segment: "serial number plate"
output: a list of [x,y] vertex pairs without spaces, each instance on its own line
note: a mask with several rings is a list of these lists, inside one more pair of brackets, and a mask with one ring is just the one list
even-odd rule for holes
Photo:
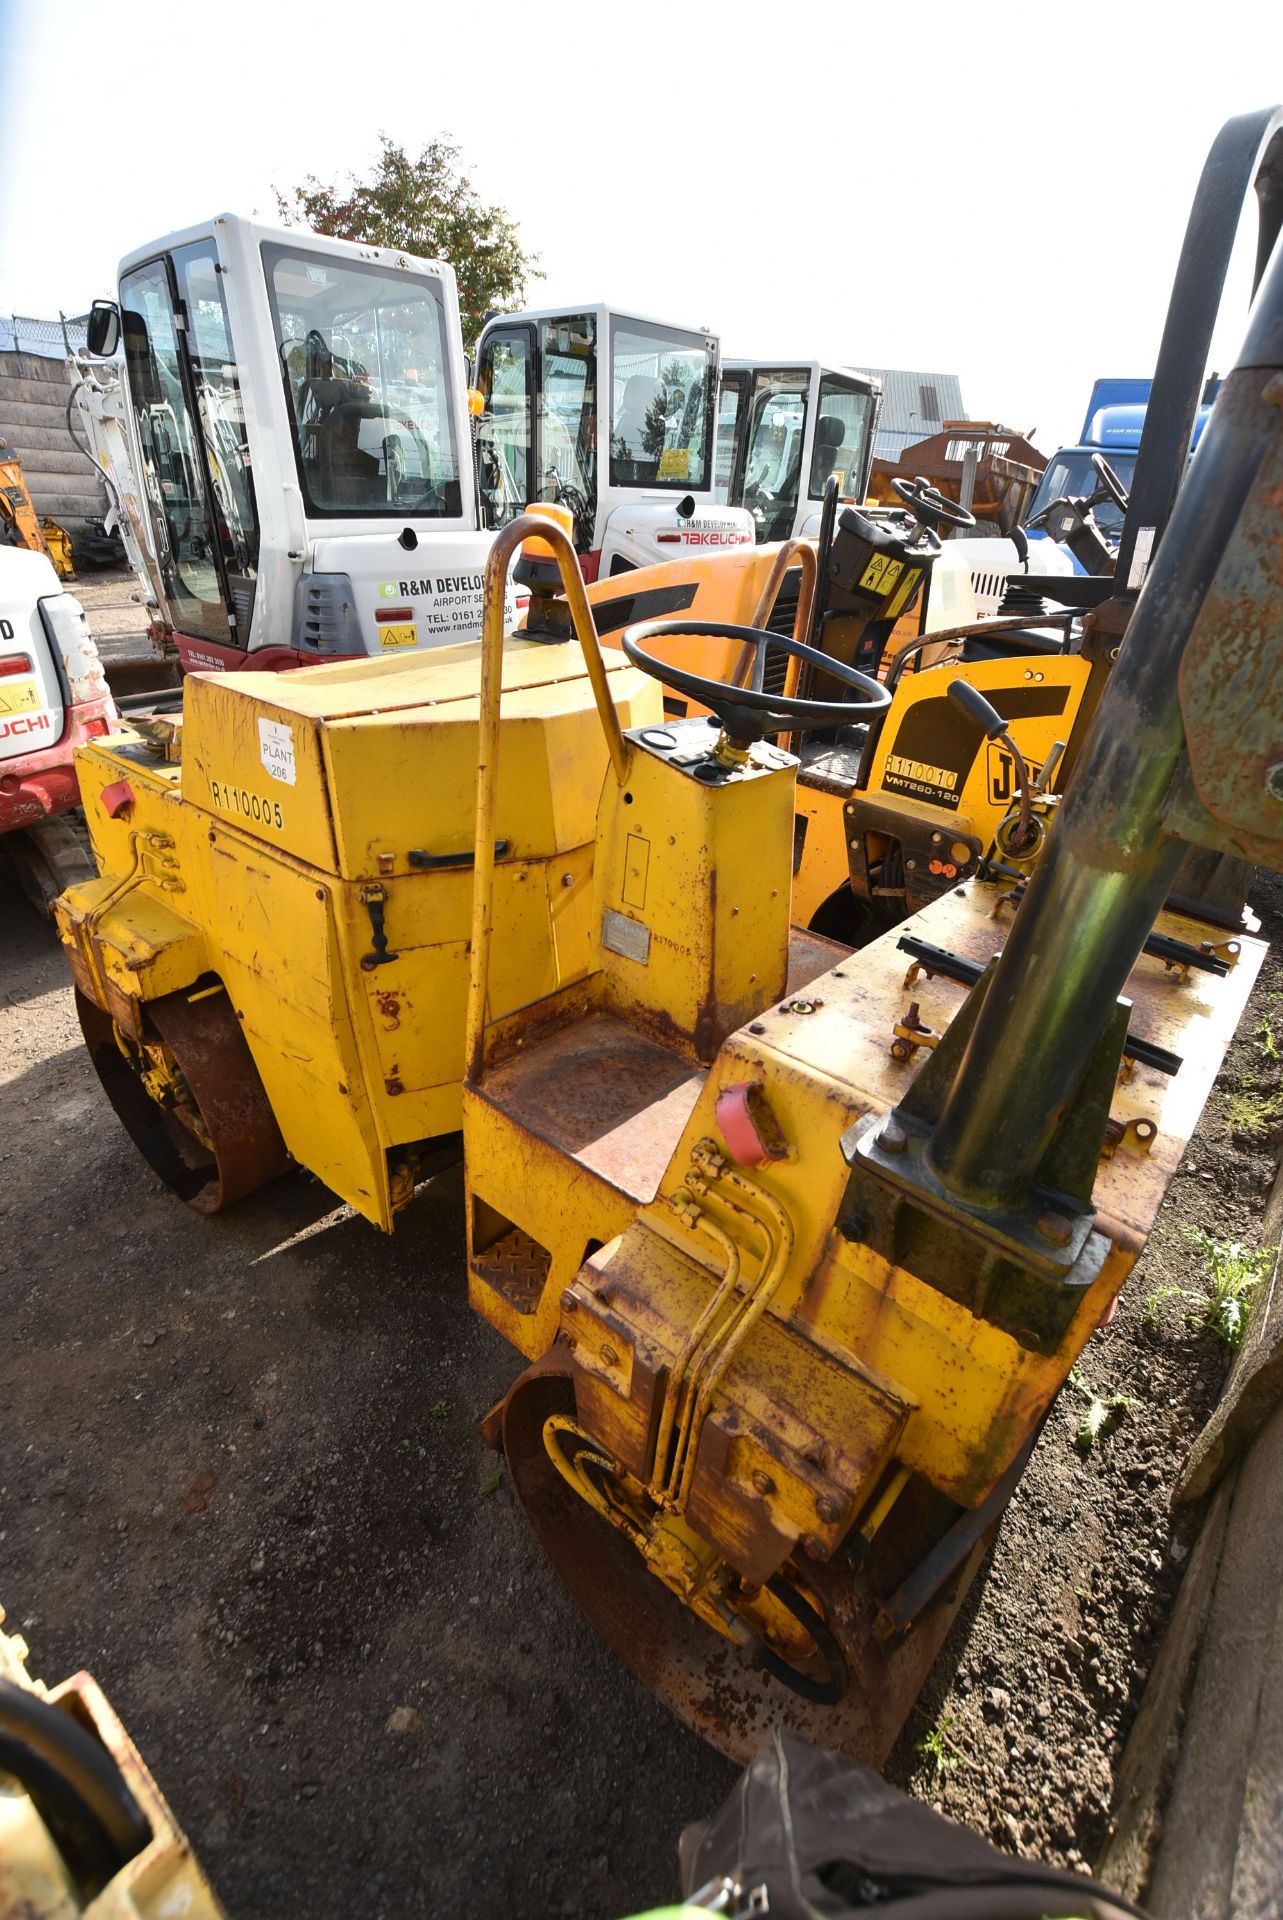
[[226,811],[248,820],[280,829],[284,826],[283,810],[279,801],[264,798],[243,787],[224,781],[211,779],[210,790],[215,804]]
[[0,715],[11,715],[36,710],[42,703],[33,679],[18,679],[9,681],[0,681]]
[[607,908],[603,913],[602,928],[602,943],[607,949],[642,965],[648,965],[651,936],[649,927],[638,919]]
[[417,627],[415,623],[386,624],[380,628],[380,644],[383,649],[417,645]]

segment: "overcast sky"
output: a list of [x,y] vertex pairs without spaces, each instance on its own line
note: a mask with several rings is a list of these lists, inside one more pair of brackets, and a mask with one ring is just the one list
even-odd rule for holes
[[[1226,117],[1283,99],[1283,3],[1112,0],[1110,5],[812,4],[703,7],[583,0],[577,5],[291,5],[231,0],[195,10],[156,0],[113,7],[0,0],[0,102],[7,158],[0,187],[0,312],[78,312],[111,287],[123,251],[221,210],[275,217],[274,188],[368,171],[383,131],[413,150],[438,131],[459,142],[478,190],[507,207],[543,268],[533,305],[600,299],[720,332],[724,355],[778,355],[959,372],[968,413],[1031,429],[1046,450],[1076,433],[1093,377],[1151,370],[1188,207],[1209,142]],[[1246,276],[1241,272],[1212,359],[1228,364],[1241,331]]]

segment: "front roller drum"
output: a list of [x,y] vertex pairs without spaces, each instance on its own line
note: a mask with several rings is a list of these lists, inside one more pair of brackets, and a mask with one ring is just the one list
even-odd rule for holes
[[141,1075],[142,1056],[119,1032],[110,1015],[76,989],[77,1011],[91,1059],[109,1100],[130,1137],[163,1183],[200,1213],[215,1214],[286,1171],[290,1159],[250,1051],[224,990],[171,994],[148,1004],[144,1014],[148,1040],[162,1043],[172,1062],[173,1076],[164,1098],[155,1098]]
[[555,1415],[574,1416],[573,1364],[564,1350],[556,1347],[517,1380],[504,1401],[501,1434],[513,1485],[547,1559],[583,1614],[619,1656],[688,1725],[738,1765],[746,1765],[767,1730],[783,1722],[812,1742],[874,1767],[883,1765],[918,1695],[988,1543],[982,1541],[908,1635],[885,1643],[875,1635],[877,1559],[856,1566],[841,1547],[827,1564],[802,1555],[781,1576],[803,1610],[821,1616],[816,1649],[841,1686],[812,1688],[825,1699],[807,1698],[770,1670],[760,1647],[740,1647],[701,1621],[650,1570],[632,1542],[572,1489],[550,1460],[544,1437],[545,1423]]

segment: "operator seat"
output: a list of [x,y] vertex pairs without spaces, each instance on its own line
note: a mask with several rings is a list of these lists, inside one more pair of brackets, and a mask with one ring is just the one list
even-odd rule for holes
[[629,376],[625,384],[621,406],[613,428],[611,447],[612,453],[637,463],[654,464],[656,456],[646,449],[643,438],[647,424],[647,416],[662,391],[661,381],[654,376],[636,374]]
[[825,415],[817,420],[808,493],[812,497],[822,494],[825,483],[836,465],[838,452],[845,440],[845,424],[839,416]]
[[366,420],[384,417],[382,409],[368,399],[356,398],[343,401],[319,425],[317,432],[317,452],[327,500],[331,505],[358,508],[377,507],[386,503],[386,492],[378,455],[367,452],[360,444],[360,431]]

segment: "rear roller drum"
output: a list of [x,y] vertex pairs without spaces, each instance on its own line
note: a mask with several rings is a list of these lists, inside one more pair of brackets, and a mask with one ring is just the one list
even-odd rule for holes
[[212,1215],[284,1172],[290,1160],[256,1067],[225,991],[168,994],[146,1006],[143,1045],[123,1034],[108,1014],[77,990],[77,1012],[95,1070],[123,1126],[161,1181],[197,1211]]
[[[801,1555],[764,1588],[756,1610],[774,1614],[783,1631],[772,1634],[773,1646],[751,1633],[739,1645],[701,1620],[651,1572],[624,1526],[602,1517],[600,1499],[585,1498],[551,1459],[544,1431],[550,1422],[564,1448],[575,1407],[571,1360],[556,1347],[512,1386],[503,1411],[503,1443],[514,1487],[547,1559],[582,1612],[622,1660],[691,1727],[738,1764],[746,1764],[766,1730],[782,1721],[814,1742],[876,1767],[884,1762],[923,1683],[981,1554],[976,1552],[950,1588],[903,1638],[885,1644],[875,1636],[876,1599],[864,1566],[858,1572],[841,1549],[827,1565]],[[588,1443],[577,1472],[598,1496],[606,1491],[601,1454]]]

